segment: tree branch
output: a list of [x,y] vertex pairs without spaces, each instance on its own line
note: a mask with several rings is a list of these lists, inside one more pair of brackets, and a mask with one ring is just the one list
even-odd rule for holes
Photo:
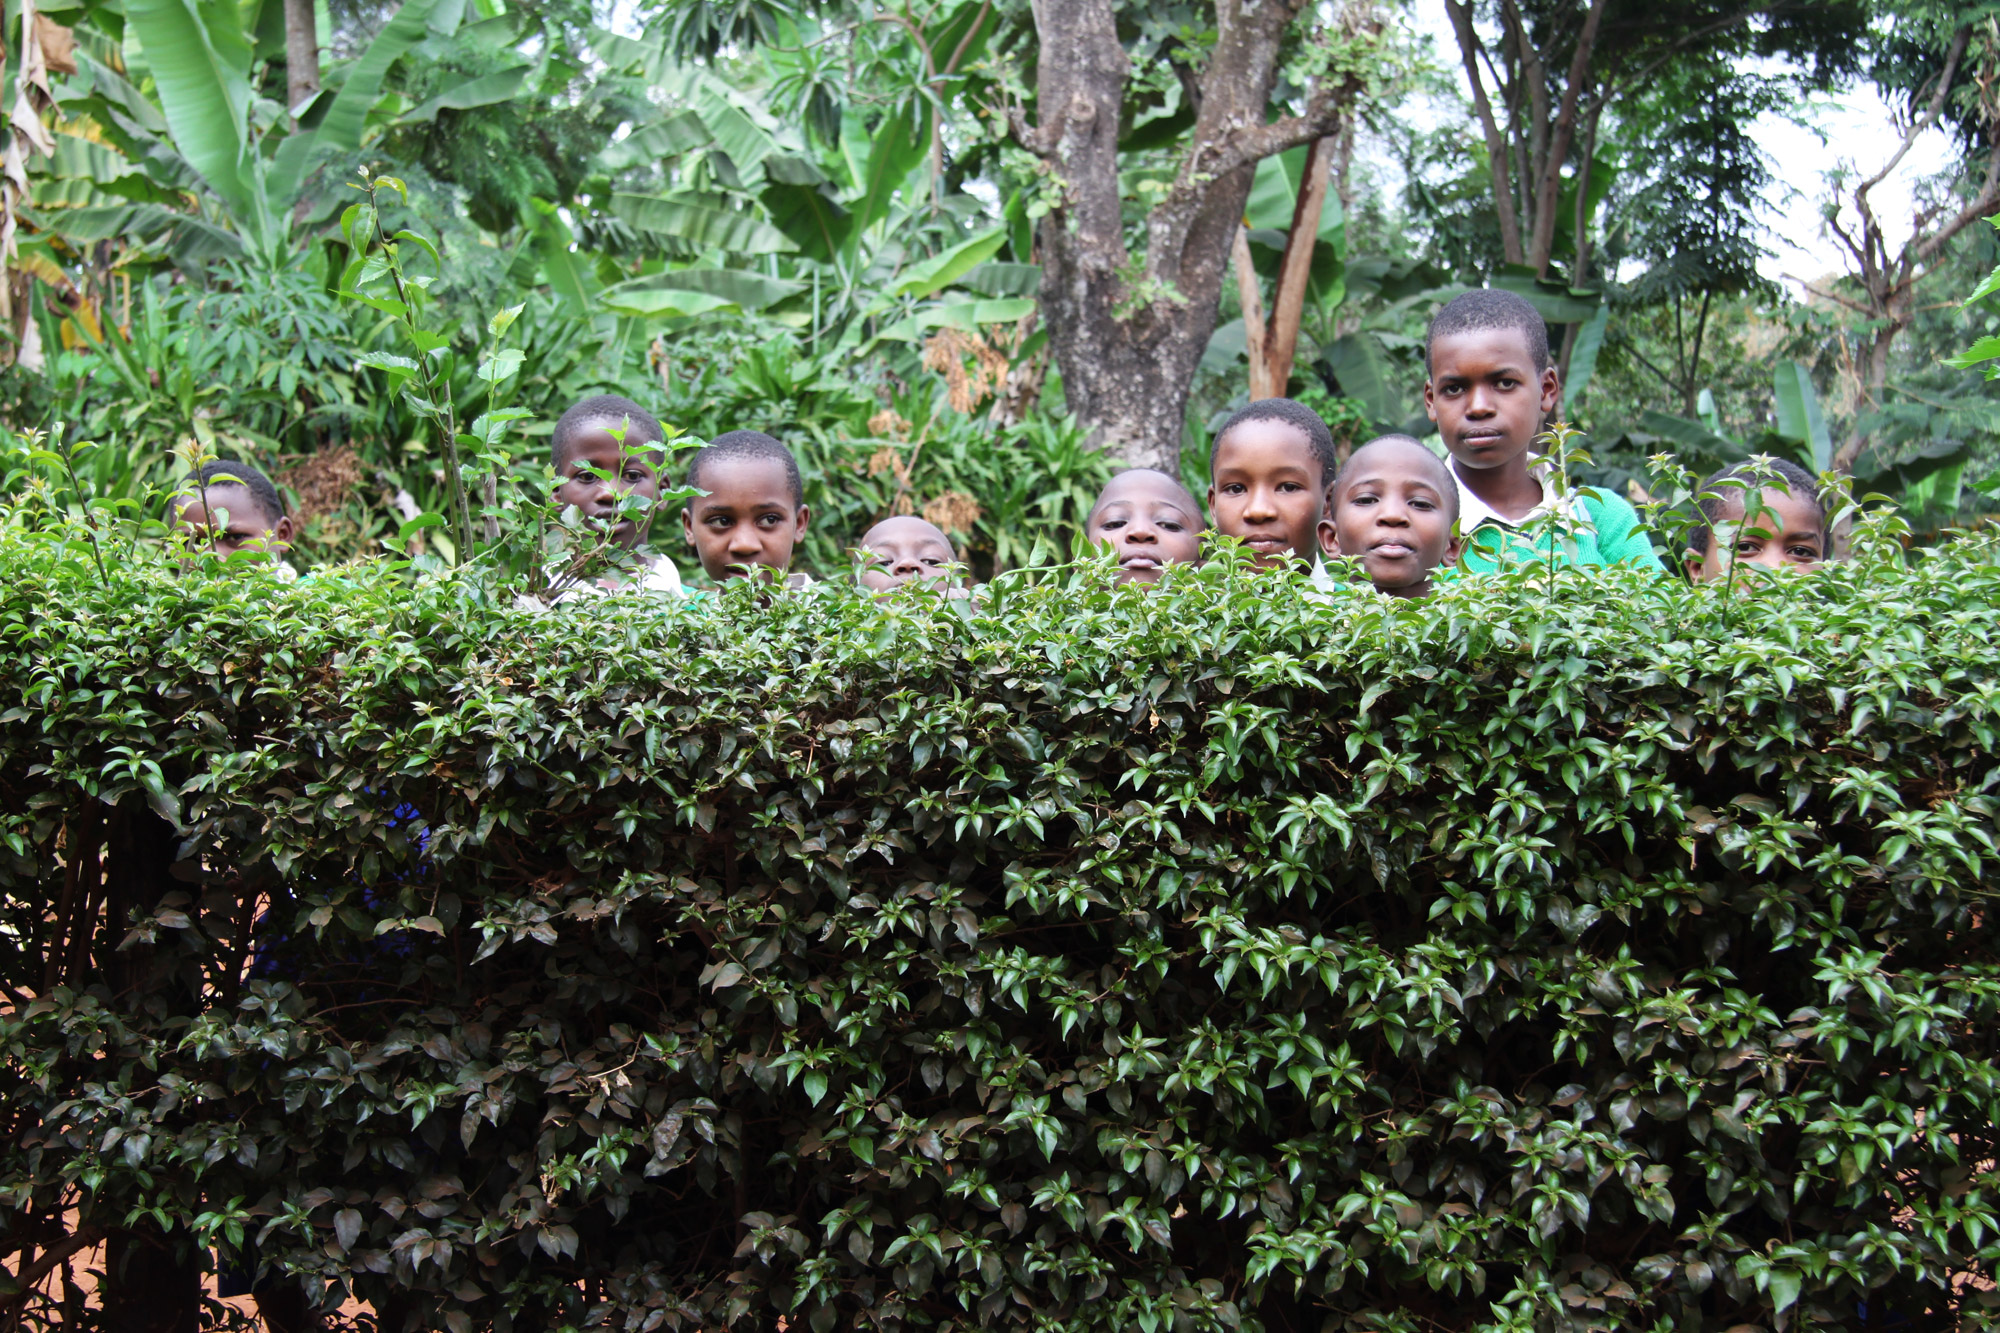
[[1926,111],[1912,123],[1891,159],[1881,170],[1855,188],[1857,200],[1882,183],[1895,169],[1912,148],[1916,140],[1935,123],[1942,110],[1961,59],[1969,43],[1970,24],[1959,29],[1947,54],[1945,64]]
[[[1589,71],[1589,67],[1608,0],[1593,0],[1576,42],[1561,103],[1548,142],[1536,199],[1532,248],[1527,262],[1545,277],[1552,252],[1562,171],[1574,137],[1581,86]],[[1587,181],[1578,179],[1579,193],[1587,189]]]
[[1522,263],[1523,255],[1518,216],[1511,186],[1507,143],[1499,128],[1479,70],[1482,46],[1472,22],[1471,0],[1443,0],[1460,49],[1475,107],[1486,142],[1489,156],[1489,170],[1504,254],[1509,262]]

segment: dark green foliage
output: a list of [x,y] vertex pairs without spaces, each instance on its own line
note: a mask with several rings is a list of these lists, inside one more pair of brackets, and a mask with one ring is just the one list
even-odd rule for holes
[[1970,1278],[1993,1273],[1999,982],[1991,923],[2000,555],[1991,538],[1735,592],[1611,572],[1461,581],[1425,604],[1259,583],[1224,561],[1143,595],[1094,566],[997,584],[982,601],[871,600],[835,584],[760,606],[747,588],[690,603],[607,598],[534,616],[464,580],[414,582],[381,565],[280,585],[242,568],[217,577],[137,560],[99,579],[86,548],[0,531],[0,763],[7,1127],[0,1178],[9,1238],[138,1225],[145,1212],[368,1298],[410,1287],[429,1328],[1104,1328],[1853,1328],[1990,1323]]

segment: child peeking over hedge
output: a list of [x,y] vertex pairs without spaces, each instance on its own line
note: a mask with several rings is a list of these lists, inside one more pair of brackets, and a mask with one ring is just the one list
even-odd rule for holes
[[263,472],[245,463],[216,460],[198,467],[170,502],[171,521],[191,549],[206,548],[224,559],[245,552],[275,563],[282,578],[296,578],[296,573],[284,558],[295,535],[295,526],[272,482]]
[[[1505,290],[1479,289],[1462,294],[1444,306],[1431,321],[1427,337],[1425,405],[1448,450],[1460,501],[1464,569],[1487,573],[1515,560],[1535,560],[1554,563],[1592,566],[1628,563],[1665,572],[1635,510],[1611,491],[1585,487],[1559,499],[1547,485],[1549,469],[1530,449],[1560,397],[1559,375],[1550,357],[1546,324],[1526,299]],[[1567,521],[1562,542],[1546,531],[1531,538],[1521,529],[1531,519],[1548,513]]]
[[[1684,565],[1690,580],[1700,583],[1725,578],[1733,569],[1752,564],[1774,570],[1801,572],[1815,568],[1824,558],[1829,545],[1825,510],[1816,479],[1796,464],[1780,459],[1766,459],[1734,465],[1706,478],[1696,491],[1701,521],[1691,531]],[[1753,518],[1748,516],[1750,491],[1758,490],[1761,496],[1760,512]]]
[[[636,553],[648,538],[658,494],[665,434],[660,421],[630,399],[614,395],[598,395],[578,402],[559,417],[552,439],[553,464],[558,482],[554,497],[560,505],[576,507],[589,524],[609,531],[614,548]],[[649,592],[678,593],[682,587],[678,570],[669,558],[651,553],[641,556],[636,574],[616,570],[577,590],[595,592],[634,588]],[[628,496],[644,502],[639,512],[632,512]]]
[[1377,590],[1393,597],[1420,597],[1430,594],[1432,570],[1457,559],[1459,543],[1453,532],[1460,513],[1459,493],[1448,465],[1412,436],[1394,433],[1372,440],[1354,452],[1338,474],[1332,490],[1334,553],[1356,559]]
[[1339,465],[1331,431],[1315,412],[1292,399],[1272,398],[1254,401],[1228,419],[1212,445],[1208,504],[1219,533],[1243,540],[1259,569],[1310,571],[1321,549],[1329,489]]
[[719,584],[733,578],[752,578],[767,583],[799,588],[811,582],[808,574],[789,572],[795,547],[809,526],[810,510],[803,500],[803,483],[795,457],[780,441],[760,431],[739,430],[723,433],[692,456],[686,483],[705,492],[691,499],[682,513],[685,542],[696,551],[707,575]]
[[941,589],[955,591],[952,570],[958,556],[946,534],[935,525],[915,515],[893,515],[870,527],[855,547],[861,565],[858,577],[860,585],[876,593],[886,593],[910,584],[938,584]]
[[1201,535],[1206,527],[1200,506],[1181,482],[1161,471],[1139,467],[1118,473],[1103,488],[1085,522],[1085,538],[1090,545],[1109,547],[1118,559],[1117,582],[1154,584],[1170,563],[1199,564]]

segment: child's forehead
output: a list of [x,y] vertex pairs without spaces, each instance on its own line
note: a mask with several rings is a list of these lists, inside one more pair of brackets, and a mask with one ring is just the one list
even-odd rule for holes
[[1295,465],[1308,468],[1316,467],[1318,461],[1310,439],[1301,427],[1278,418],[1257,418],[1236,423],[1227,430],[1217,442],[1215,463],[1218,468],[1225,466],[1225,459],[1239,466],[1248,461],[1243,455],[1254,454],[1280,465]]
[[1368,482],[1397,482],[1407,484],[1419,483],[1440,491],[1454,484],[1439,459],[1420,444],[1397,444],[1367,446],[1356,454],[1349,464],[1348,476],[1342,487],[1343,491]]
[[1502,365],[1523,369],[1531,368],[1534,358],[1528,331],[1515,326],[1504,325],[1439,334],[1433,338],[1428,352],[1433,376],[1446,373],[1445,367]]
[[246,485],[235,482],[211,482],[198,489],[188,489],[176,495],[173,501],[176,515],[186,514],[190,509],[199,507],[206,510],[227,511],[232,519],[247,517],[263,518],[262,505]]
[[690,480],[708,494],[699,498],[696,503],[781,503],[788,506],[794,503],[789,471],[780,460],[758,457],[731,457],[707,461],[700,466],[699,476]]
[[1118,504],[1150,503],[1166,505],[1192,513],[1192,497],[1167,478],[1155,475],[1139,475],[1114,478],[1101,492],[1094,510],[1101,511]]
[[859,544],[866,549],[874,549],[894,544],[917,546],[932,544],[950,550],[950,543],[941,531],[927,521],[901,516],[877,524],[866,532]]

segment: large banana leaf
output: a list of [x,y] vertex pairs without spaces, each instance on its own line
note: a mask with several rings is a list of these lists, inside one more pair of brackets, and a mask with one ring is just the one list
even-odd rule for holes
[[1344,396],[1360,401],[1369,411],[1372,424],[1379,428],[1398,428],[1407,413],[1407,399],[1396,386],[1395,370],[1380,340],[1371,332],[1362,331],[1340,337],[1326,346],[1321,358],[1335,377]]
[[852,215],[832,196],[829,187],[788,183],[775,183],[766,187],[761,196],[775,226],[794,243],[802,257],[828,263],[844,246],[853,224]]
[[[705,267],[674,270],[642,276],[607,287],[599,298],[608,307],[635,313],[660,313],[672,299],[699,296],[715,302],[708,309],[725,305],[745,310],[761,310],[797,294],[806,285],[743,270]],[[701,313],[690,304],[675,313]]]
[[193,0],[128,0],[125,16],[145,55],[156,85],[162,111],[176,148],[224,203],[247,234],[268,242],[272,221],[266,204],[261,160],[256,152],[249,124],[251,46],[241,24],[241,9],[233,3],[201,4]]
[[1808,452],[1812,469],[1816,474],[1831,468],[1833,449],[1829,432],[1807,370],[1794,360],[1778,363],[1774,371],[1774,393],[1778,434],[1803,446]]
[[308,171],[323,155],[351,151],[359,147],[367,115],[380,97],[383,82],[394,63],[435,30],[433,16],[456,26],[454,15],[436,12],[442,8],[462,13],[465,0],[407,0],[349,69],[341,88],[314,129],[289,136],[278,148],[270,172],[270,193],[277,206],[288,209],[301,190]]
[[1569,374],[1563,388],[1563,412],[1566,418],[1574,420],[1575,408],[1593,378],[1596,363],[1607,331],[1610,308],[1608,304],[1601,304],[1595,314],[1581,326],[1570,359]]
[[797,248],[784,233],[746,212],[735,211],[670,196],[618,193],[612,195],[612,214],[640,229],[677,241],[698,253],[717,250],[745,254],[780,253]]
[[855,256],[862,233],[888,213],[896,195],[913,171],[926,159],[930,140],[930,110],[920,103],[913,115],[904,110],[891,111],[869,140],[844,132],[842,148],[857,190],[850,202],[852,222],[843,246],[851,260]]
[[614,172],[645,163],[663,161],[709,146],[714,140],[701,116],[693,110],[684,110],[636,129],[626,138],[607,147],[598,154],[598,165],[605,170]]
[[922,297],[932,295],[955,283],[973,269],[992,257],[1006,241],[1005,228],[997,227],[973,237],[911,267],[893,289],[893,295]]
[[525,64],[463,82],[444,92],[426,100],[401,118],[404,123],[427,123],[433,121],[440,110],[465,110],[502,103],[512,99],[520,90],[532,68]]

